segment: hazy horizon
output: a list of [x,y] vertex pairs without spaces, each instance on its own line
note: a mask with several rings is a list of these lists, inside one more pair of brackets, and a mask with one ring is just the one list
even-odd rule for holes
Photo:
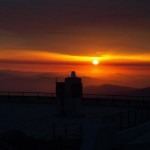
[[[57,81],[64,81],[65,78],[70,76],[70,72],[65,72],[67,73],[62,74],[47,72],[26,72],[7,70],[0,70],[0,81],[1,85],[0,87],[0,91],[12,91],[31,92],[48,92],[52,93],[55,92],[55,85],[56,79],[57,77]],[[96,78],[88,76],[80,76],[77,72],[77,76],[81,77],[82,79],[84,89],[84,93],[95,94],[114,94],[112,93],[119,94],[117,90],[121,90],[120,94],[125,93],[124,91],[131,91],[131,92],[135,90],[150,87],[147,79],[142,76],[140,82],[138,77],[136,80],[134,77],[130,78],[123,78],[122,76],[122,79],[118,80],[118,76],[119,77],[123,75],[114,76],[110,79],[107,78],[109,77],[103,78]],[[132,83],[136,81],[136,86]],[[143,86],[141,86],[141,81],[143,82]],[[133,82],[131,81],[134,80]]]

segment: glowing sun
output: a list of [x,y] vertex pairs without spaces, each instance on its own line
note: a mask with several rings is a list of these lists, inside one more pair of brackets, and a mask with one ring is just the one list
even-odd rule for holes
[[92,63],[94,64],[92,65],[98,65],[99,64],[99,60],[98,59],[94,59]]

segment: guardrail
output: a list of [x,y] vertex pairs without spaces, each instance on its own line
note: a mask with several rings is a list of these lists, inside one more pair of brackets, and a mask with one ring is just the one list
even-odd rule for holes
[[30,96],[43,97],[56,97],[56,94],[55,93],[51,93],[39,92],[21,92],[7,91],[0,91],[0,96],[24,96],[22,97],[26,96]]
[[52,127],[52,139],[55,140],[60,138],[61,136],[61,138],[66,140],[69,139],[78,139],[82,140],[84,135],[83,134],[85,133],[83,132],[84,130],[83,124],[72,124],[74,125],[68,124],[66,124],[62,125],[64,124],[59,125],[61,124],[57,124],[53,123],[51,127]]
[[[124,95],[110,95],[94,94],[83,94],[83,98],[88,99],[92,99],[92,98],[96,99],[113,100],[121,100],[119,99],[124,100],[142,100],[142,101],[146,100],[150,100],[150,96],[140,96]],[[56,93],[40,92],[24,92],[8,91],[0,91],[0,96],[37,96],[52,97],[56,97]]]
[[132,95],[134,96],[130,95],[105,95],[99,94],[101,95],[97,94],[85,94],[84,93],[83,98],[93,98],[100,99],[104,99],[108,100],[106,99],[117,100],[121,100],[119,99],[124,100],[142,100],[142,101],[146,100],[150,100],[150,96],[136,96]]
[[115,114],[108,116],[103,117],[103,123],[106,124],[115,124],[115,125],[119,131],[120,130],[126,129],[139,124],[146,122],[150,120],[150,107],[140,107],[142,108],[138,108],[123,112]]
[[[82,100],[82,104],[85,105],[95,105],[100,106],[98,105],[105,106],[109,106],[107,105],[114,106],[134,106],[138,107],[142,105],[146,106],[150,106],[150,96],[139,96],[121,95],[105,95],[87,94],[83,94]],[[0,91],[0,96],[8,97],[24,97],[22,98],[30,97],[34,97],[41,98],[39,97],[52,98],[56,98],[56,93],[37,92],[25,92],[7,91]]]

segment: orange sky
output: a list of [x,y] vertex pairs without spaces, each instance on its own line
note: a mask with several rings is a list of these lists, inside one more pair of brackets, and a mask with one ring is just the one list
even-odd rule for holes
[[[72,70],[76,70],[80,75],[93,77],[104,76],[110,74],[118,74],[116,73],[125,74],[150,74],[150,69],[149,71],[150,63],[150,55],[140,55],[142,54],[134,55],[114,55],[110,54],[90,56],[78,56],[63,54],[49,52],[39,51],[33,51],[29,50],[23,51],[17,52],[19,51],[9,51],[3,50],[2,52],[1,50],[0,61],[0,69],[2,70],[4,69],[25,71],[48,72],[64,73],[69,72]],[[96,66],[93,65],[92,62],[95,58],[99,60],[99,64]]]
[[[79,75],[101,78],[102,77],[108,80],[112,78],[111,82],[120,80],[119,84],[126,84],[127,79],[133,78],[133,81],[131,85],[140,81],[139,85],[147,86],[149,85],[150,65],[150,29],[149,31],[150,23],[150,10],[149,8],[150,2],[146,0],[129,1],[119,0],[90,0],[67,0],[63,1],[49,0],[37,0],[39,1],[31,0],[30,1],[24,0],[19,1],[17,0],[9,0],[0,2],[0,70],[11,70],[39,72],[54,72],[63,74],[67,74],[72,70],[76,70]],[[96,66],[92,65],[92,60],[96,57],[101,62]],[[135,76],[137,80],[134,81]]]

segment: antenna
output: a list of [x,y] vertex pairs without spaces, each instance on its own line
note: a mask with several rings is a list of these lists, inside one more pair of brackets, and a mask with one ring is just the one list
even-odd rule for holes
[[72,78],[76,77],[76,72],[74,71],[71,72],[71,76]]

